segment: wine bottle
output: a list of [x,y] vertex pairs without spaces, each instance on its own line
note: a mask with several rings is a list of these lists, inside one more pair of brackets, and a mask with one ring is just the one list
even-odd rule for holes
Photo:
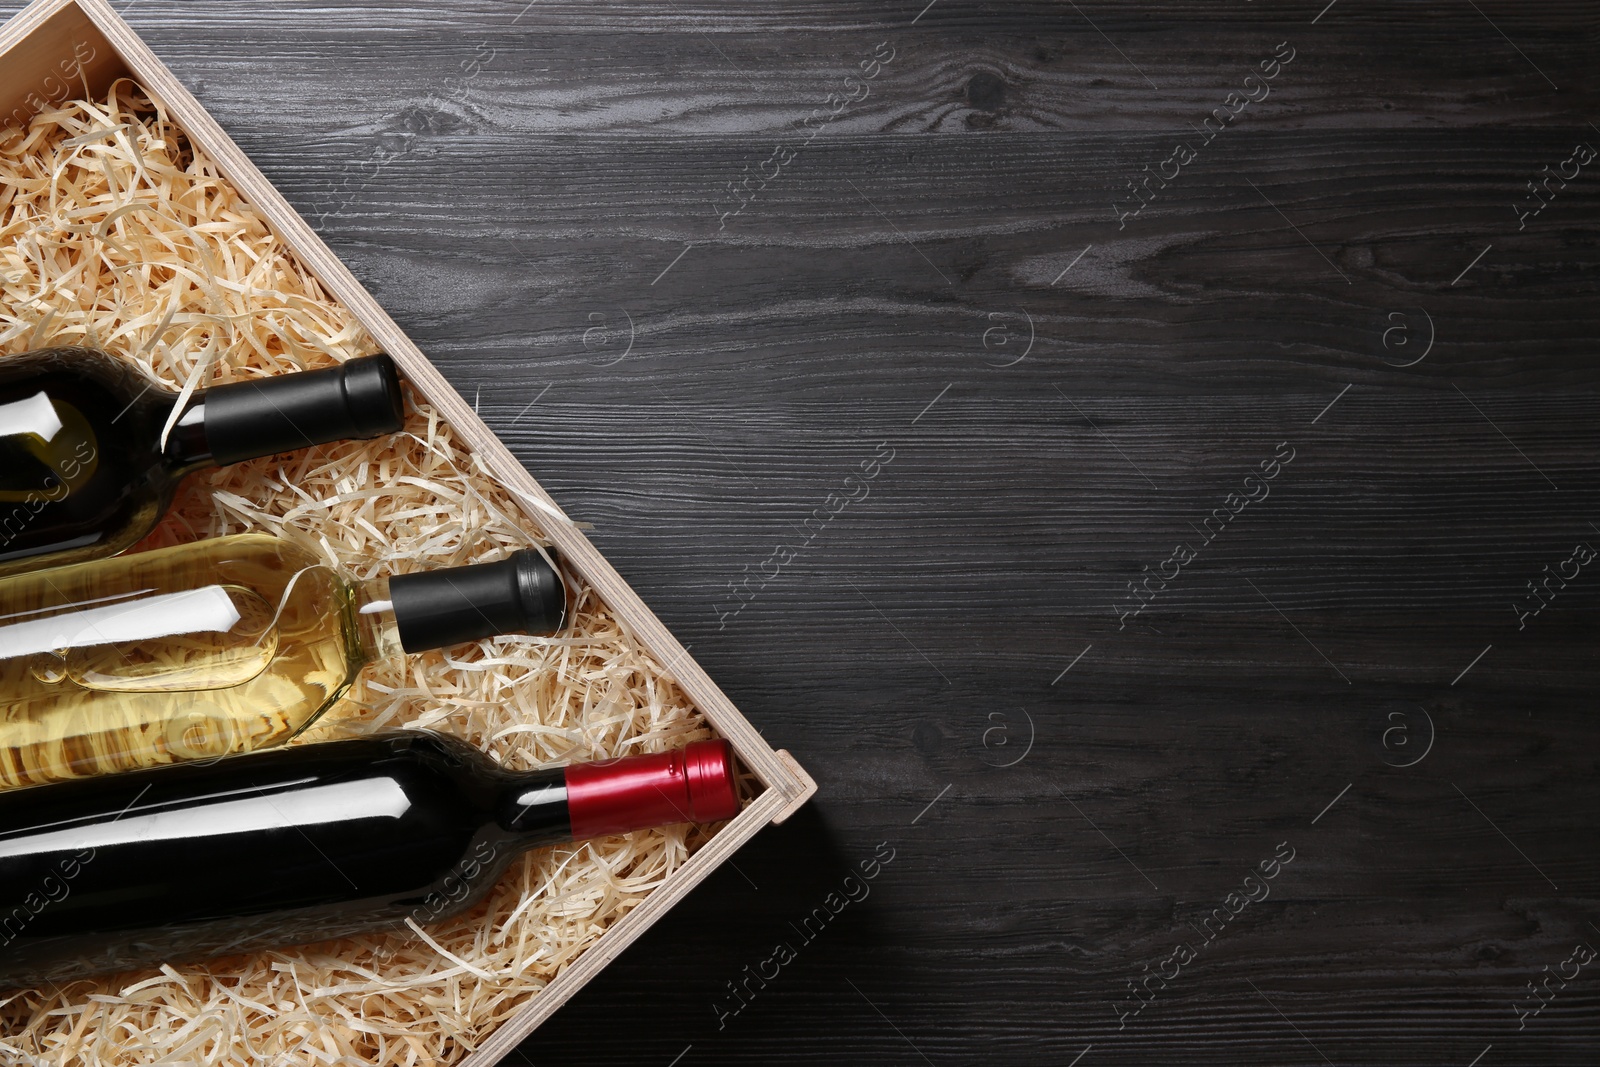
[[0,358],[0,574],[114,555],[136,543],[159,522],[183,477],[194,471],[347,438],[370,438],[401,429],[403,400],[395,364],[386,354],[354,359],[336,367],[223,385],[195,394],[183,402],[130,362],[90,348],[57,348]]
[[253,750],[281,743],[306,727],[346,692],[361,668],[372,661],[509,633],[551,634],[564,627],[568,602],[561,577],[535,549],[492,563],[356,582],[313,551],[267,534],[242,534],[0,579],[0,786],[18,786]]
[[726,741],[696,742],[674,752],[510,773],[460,740],[429,732],[405,731],[236,756],[210,763],[163,767],[0,794],[0,987],[27,986],[173,962],[330,939],[403,924],[408,916],[423,925],[460,913],[481,899],[517,855],[534,847],[683,822],[712,822],[739,812],[733,761]]

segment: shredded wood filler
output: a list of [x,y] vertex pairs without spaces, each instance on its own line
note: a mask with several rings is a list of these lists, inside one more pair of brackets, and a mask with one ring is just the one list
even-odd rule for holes
[[[514,865],[484,904],[456,919],[383,934],[123,975],[39,991],[0,991],[0,1062],[54,1067],[384,1065],[452,1064],[464,1057],[683,863],[702,838],[680,827],[535,852]],[[133,359],[175,391],[321,366],[377,350],[353,316],[336,304],[209,161],[136,86],[122,80],[102,102],[74,101],[39,115],[27,129],[0,130],[0,357],[52,345],[88,345]],[[573,629],[557,638],[506,637],[369,667],[344,703],[295,744],[375,728],[432,727],[466,738],[512,769],[665,750],[711,734],[683,693],[588,588],[579,587]],[[316,548],[360,577],[490,560],[544,541],[429,406],[413,393],[404,436],[328,446],[193,476],[145,548],[246,531],[269,531]]]

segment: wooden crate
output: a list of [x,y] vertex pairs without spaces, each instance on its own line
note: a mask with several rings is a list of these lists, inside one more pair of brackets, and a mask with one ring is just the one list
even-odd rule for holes
[[0,29],[0,125],[22,123],[41,110],[84,93],[102,94],[116,78],[130,76],[164,104],[170,116],[253,204],[276,233],[397,362],[410,382],[445,418],[519,504],[525,517],[548,535],[573,570],[582,575],[671,675],[764,787],[764,791],[638,907],[616,922],[607,933],[459,1066],[484,1067],[497,1062],[665,912],[767,823],[783,822],[815,792],[815,783],[787,752],[772,749],[671,634],[307,224],[105,0],[37,0]]

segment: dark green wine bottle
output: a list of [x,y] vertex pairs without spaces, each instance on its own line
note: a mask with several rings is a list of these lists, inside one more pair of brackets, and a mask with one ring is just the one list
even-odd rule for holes
[[39,566],[52,566],[116,554],[144,537],[162,517],[183,477],[194,471],[349,438],[368,438],[398,431],[402,422],[402,395],[396,366],[386,354],[351,360],[337,367],[217,386],[183,401],[129,362],[91,348],[57,348],[0,358],[0,575]]

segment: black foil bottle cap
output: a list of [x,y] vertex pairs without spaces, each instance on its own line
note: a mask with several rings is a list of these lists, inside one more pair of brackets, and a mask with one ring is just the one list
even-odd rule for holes
[[215,463],[224,465],[340,440],[363,439],[398,432],[403,424],[403,397],[398,370],[390,356],[380,354],[350,360],[333,368],[282,375],[215,387],[202,394],[206,445]]
[[409,654],[499,635],[517,633],[548,635],[561,631],[566,623],[568,593],[559,574],[536,549],[520,551],[498,562],[399,576],[389,579],[390,601],[402,646]]

